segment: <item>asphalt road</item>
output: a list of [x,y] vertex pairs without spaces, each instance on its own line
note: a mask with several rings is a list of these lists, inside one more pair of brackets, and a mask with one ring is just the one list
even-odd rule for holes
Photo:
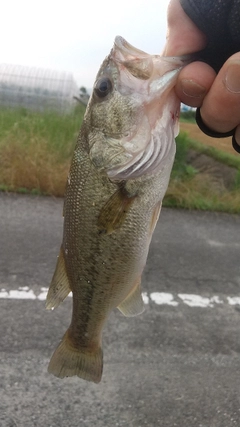
[[222,214],[202,213],[163,209],[153,239],[143,279],[144,298],[146,303],[146,310],[142,315],[134,318],[124,318],[117,309],[111,314],[103,335],[104,369],[102,381],[99,385],[86,382],[78,378],[57,379],[47,373],[47,366],[52,353],[69,324],[71,313],[71,297],[53,312],[44,311],[44,297],[54,269],[62,234],[62,200],[49,198],[0,194],[0,409],[0,427],[157,427],[223,427],[240,426],[240,217]]

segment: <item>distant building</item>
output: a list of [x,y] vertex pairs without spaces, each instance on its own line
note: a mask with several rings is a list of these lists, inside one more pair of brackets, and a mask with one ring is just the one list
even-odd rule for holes
[[21,107],[37,111],[52,110],[62,113],[67,113],[71,111],[76,103],[73,97],[78,95],[79,89],[71,73],[62,72],[38,68],[21,66],[20,65],[0,64],[0,107],[7,107],[14,108]]

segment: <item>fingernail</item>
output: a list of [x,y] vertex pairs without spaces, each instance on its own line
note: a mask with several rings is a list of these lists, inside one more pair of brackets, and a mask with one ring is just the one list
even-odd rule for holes
[[240,93],[240,61],[235,60],[235,61],[230,64],[227,70],[225,79],[225,83],[228,90],[233,93]]
[[181,81],[182,89],[183,93],[189,97],[196,98],[200,98],[204,96],[206,92],[206,88],[192,80],[184,79]]

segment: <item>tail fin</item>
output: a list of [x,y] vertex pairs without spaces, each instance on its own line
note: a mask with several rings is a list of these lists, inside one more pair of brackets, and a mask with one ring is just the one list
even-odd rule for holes
[[61,342],[53,354],[50,361],[48,368],[48,372],[60,378],[68,377],[76,375],[85,380],[94,382],[98,384],[101,380],[103,365],[103,355],[101,347],[98,347],[95,352],[87,351],[87,349],[82,350],[74,348],[69,341],[67,331]]

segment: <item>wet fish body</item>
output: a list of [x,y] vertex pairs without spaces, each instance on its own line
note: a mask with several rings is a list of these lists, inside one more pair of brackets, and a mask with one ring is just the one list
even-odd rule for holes
[[142,313],[144,307],[141,292],[141,275],[146,262],[150,241],[160,212],[162,199],[167,188],[175,154],[175,137],[177,130],[179,103],[174,93],[173,88],[178,73],[183,64],[182,58],[164,58],[154,55],[149,55],[132,47],[122,37],[116,37],[113,49],[102,65],[98,73],[91,98],[89,102],[74,153],[68,180],[64,205],[64,224],[63,239],[55,271],[49,290],[46,304],[48,309],[57,307],[72,290],[73,296],[72,321],[61,342],[51,358],[48,371],[60,378],[76,375],[86,380],[97,382],[101,381],[103,362],[103,357],[101,345],[103,328],[109,314],[116,306],[125,316],[133,316]]

